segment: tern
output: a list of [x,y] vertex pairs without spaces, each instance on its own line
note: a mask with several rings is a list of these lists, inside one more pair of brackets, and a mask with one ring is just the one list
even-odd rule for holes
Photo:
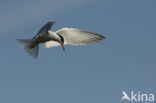
[[51,21],[47,23],[38,31],[38,33],[31,39],[17,39],[20,46],[20,47],[25,49],[29,54],[35,58],[37,58],[39,50],[39,44],[43,43],[43,46],[46,48],[54,47],[56,46],[60,46],[60,44],[65,52],[65,48],[64,45],[70,45],[77,46],[91,44],[99,41],[105,39],[105,37],[99,34],[82,30],[81,30],[74,28],[63,28],[55,32],[51,31],[50,30],[53,24],[55,24],[56,23]]

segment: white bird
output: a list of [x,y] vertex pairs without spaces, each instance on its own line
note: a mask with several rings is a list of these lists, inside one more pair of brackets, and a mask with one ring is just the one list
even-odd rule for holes
[[39,44],[42,43],[43,43],[44,47],[47,48],[48,48],[61,45],[63,49],[64,50],[65,50],[64,45],[75,45],[73,46],[85,45],[97,42],[103,39],[105,39],[105,37],[96,33],[94,33],[86,31],[73,28],[63,28],[55,32],[50,31],[51,27],[55,22],[49,22],[45,24],[32,39],[18,39],[18,42],[20,46],[26,50],[29,54],[35,58],[37,58],[39,50]]

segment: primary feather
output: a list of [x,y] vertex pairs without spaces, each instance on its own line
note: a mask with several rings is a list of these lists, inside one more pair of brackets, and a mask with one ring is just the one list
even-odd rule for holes
[[77,46],[80,45],[85,45],[97,42],[103,39],[105,39],[105,37],[96,33],[86,31],[73,28],[63,28],[55,32],[57,33],[57,34],[62,36],[64,39],[64,44],[68,44]]

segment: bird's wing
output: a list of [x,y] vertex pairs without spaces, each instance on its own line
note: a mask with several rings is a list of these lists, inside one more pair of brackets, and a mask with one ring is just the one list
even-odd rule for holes
[[49,41],[47,42],[46,42],[43,44],[44,48],[48,48],[58,46],[61,44],[55,41]]
[[51,22],[53,21],[46,23],[38,32],[34,38],[35,39],[44,35],[48,34],[48,32],[51,28],[52,25],[56,23],[55,22]]
[[94,33],[90,32],[77,29],[73,28],[63,28],[61,29],[57,31],[56,30],[57,35],[58,35],[62,36],[64,40],[64,44],[68,44],[77,46],[80,45],[85,45],[97,42],[103,39],[105,39],[105,37],[96,33]]

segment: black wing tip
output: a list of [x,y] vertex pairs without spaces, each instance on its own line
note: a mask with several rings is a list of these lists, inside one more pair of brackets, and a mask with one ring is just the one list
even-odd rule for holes
[[57,22],[53,21],[50,21],[46,24],[55,24]]
[[102,39],[106,39],[106,37],[102,35],[98,34],[95,35],[97,35]]
[[101,35],[102,39],[106,39],[106,37]]

